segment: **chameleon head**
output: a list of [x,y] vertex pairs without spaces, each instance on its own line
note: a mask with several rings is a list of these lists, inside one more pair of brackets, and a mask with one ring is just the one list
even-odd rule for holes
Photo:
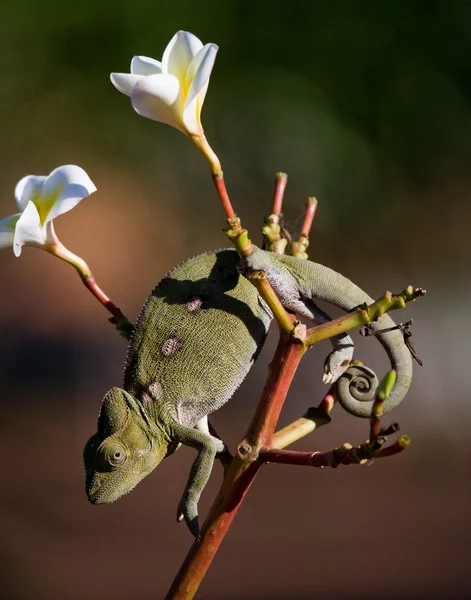
[[88,498],[93,504],[111,503],[131,490],[158,465],[168,453],[168,442],[162,431],[150,422],[145,413],[135,399],[127,392],[118,388],[113,388],[104,396],[98,420],[98,431],[88,441],[84,450],[84,459],[86,474],[86,490]]

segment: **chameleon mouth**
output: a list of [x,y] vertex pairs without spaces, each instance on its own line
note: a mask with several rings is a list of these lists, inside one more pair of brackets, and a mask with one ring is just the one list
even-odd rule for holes
[[134,476],[129,482],[125,482],[131,466],[130,465],[114,474],[92,471],[87,472],[86,477],[86,492],[89,502],[95,505],[112,503],[132,490],[142,478],[134,480]]

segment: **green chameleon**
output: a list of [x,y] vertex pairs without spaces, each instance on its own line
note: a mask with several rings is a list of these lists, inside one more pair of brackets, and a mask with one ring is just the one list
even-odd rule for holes
[[[285,308],[321,324],[331,319],[314,304],[315,299],[326,301],[346,311],[373,300],[347,278],[322,265],[290,256],[283,256],[255,248],[254,254],[242,261],[234,249],[206,253],[190,259],[174,269],[159,283],[147,300],[136,323],[127,354],[123,388],[111,388],[103,399],[98,420],[98,430],[85,445],[86,490],[89,500],[95,504],[112,502],[131,490],[182,443],[198,450],[178,510],[178,520],[184,518],[190,530],[196,537],[199,533],[197,503],[210,475],[216,454],[224,449],[223,442],[209,434],[207,416],[228,401],[242,382],[261,350],[273,315],[253,285],[241,273],[246,269],[263,270]],[[336,396],[344,408],[356,416],[369,417],[378,381],[374,373],[365,367],[349,367],[353,354],[353,341],[346,333],[332,338],[333,350],[326,360],[323,380],[327,383],[337,382]],[[385,404],[385,413],[401,403],[409,388],[412,374],[412,359],[401,332],[396,330],[377,335],[397,373],[395,386]],[[370,325],[373,331],[394,326],[392,319],[386,314]]]

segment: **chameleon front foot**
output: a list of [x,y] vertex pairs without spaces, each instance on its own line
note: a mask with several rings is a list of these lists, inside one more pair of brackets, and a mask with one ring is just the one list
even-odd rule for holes
[[180,522],[184,519],[190,531],[195,537],[199,537],[198,511],[197,506],[198,501],[211,473],[216,455],[224,450],[224,443],[219,439],[196,429],[184,426],[178,423],[173,423],[173,437],[181,443],[194,448],[198,451],[198,455],[193,463],[185,489],[177,511],[177,520]]

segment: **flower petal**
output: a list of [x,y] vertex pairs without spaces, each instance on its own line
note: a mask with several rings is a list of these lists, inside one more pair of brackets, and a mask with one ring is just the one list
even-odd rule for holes
[[146,76],[161,73],[162,71],[162,66],[161,62],[149,57],[143,56],[134,56],[131,62],[131,74]]
[[190,32],[182,31],[178,31],[174,36],[165,49],[162,60],[162,72],[174,75],[178,78],[181,84],[185,81],[186,75],[191,62],[194,57],[200,50],[203,46],[202,42]]
[[142,78],[136,85],[133,90],[131,98],[132,104],[137,113],[150,119],[168,124],[177,128],[184,132],[182,121],[182,113],[180,103],[180,85],[178,80],[175,76],[166,74],[157,74]]
[[47,177],[43,176],[28,175],[22,178],[15,187],[15,191],[14,193],[17,204],[20,210],[23,211],[30,201],[36,201],[40,196],[42,192],[42,187]]
[[45,237],[40,225],[40,217],[37,209],[34,203],[30,201],[18,220],[16,225],[13,243],[13,249],[16,256],[20,256],[22,247],[24,245],[30,244],[35,245],[44,245]]
[[47,178],[44,184],[41,197],[37,203],[42,225],[74,208],[81,200],[96,191],[96,187],[91,180],[88,175],[82,168],[75,165],[64,165],[53,170]]
[[214,44],[207,44],[199,51],[190,64],[186,77],[187,81],[188,93],[185,101],[184,116],[184,122],[189,131],[190,130],[201,128],[200,114],[205,97],[210,77],[218,50],[218,46]]
[[11,216],[0,220],[0,248],[10,247],[13,246],[16,225],[22,213],[18,213]]
[[118,91],[130,97],[135,84],[142,78],[142,75],[136,74],[115,73],[111,73],[110,76],[111,81]]

